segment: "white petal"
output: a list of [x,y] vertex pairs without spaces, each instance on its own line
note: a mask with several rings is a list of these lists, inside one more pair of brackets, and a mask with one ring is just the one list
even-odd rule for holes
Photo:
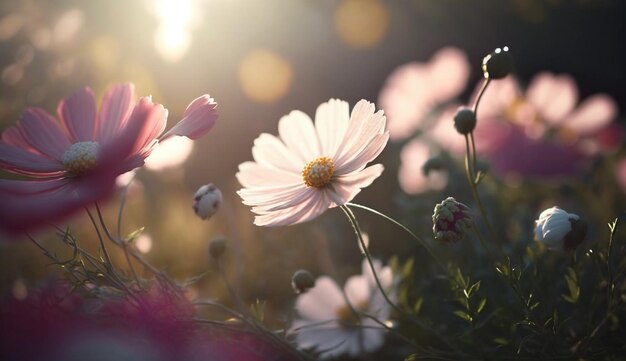
[[563,124],[564,127],[573,129],[579,133],[585,135],[593,134],[608,126],[616,117],[618,112],[616,103],[611,97],[605,94],[596,94],[585,99]]
[[329,188],[329,193],[333,192],[333,197],[331,198],[336,205],[341,205],[352,200],[362,189],[370,185],[374,180],[380,176],[384,168],[381,164],[376,164],[362,170],[339,176],[332,183],[332,188]]
[[350,118],[349,111],[349,106],[347,102],[336,99],[331,99],[327,102],[322,104],[317,108],[315,118],[315,125],[320,141],[322,155],[334,158],[341,142],[344,139]]
[[359,150],[349,154],[346,153],[344,157],[337,160],[336,163],[336,168],[335,172],[338,174],[344,174],[363,169],[367,163],[372,161],[380,154],[387,144],[389,137],[389,133],[385,132],[368,139]]
[[329,208],[331,201],[323,192],[314,192],[311,198],[300,204],[294,207],[272,212],[255,217],[254,224],[260,226],[281,226],[302,223],[313,219],[320,215]]
[[312,121],[305,113],[295,110],[280,119],[278,126],[281,139],[286,144],[288,149],[293,153],[305,164],[321,156],[319,140]]
[[239,182],[245,187],[253,187],[278,186],[282,185],[287,186],[302,184],[302,180],[300,174],[281,170],[264,167],[255,162],[247,161],[239,165],[239,171],[236,175]]
[[302,317],[312,321],[323,321],[337,318],[337,311],[345,305],[345,302],[340,289],[336,282],[328,276],[322,276],[317,279],[314,286],[306,292],[300,295],[296,302],[295,308]]
[[300,172],[306,164],[299,160],[292,152],[288,150],[284,143],[274,136],[263,132],[260,136],[255,139],[252,151],[253,157],[258,164],[268,167],[285,170],[291,172]]
[[366,277],[362,275],[356,275],[350,277],[346,282],[344,289],[347,298],[350,303],[354,308],[359,309],[359,307],[365,304],[369,301],[370,293],[370,288],[369,283]]

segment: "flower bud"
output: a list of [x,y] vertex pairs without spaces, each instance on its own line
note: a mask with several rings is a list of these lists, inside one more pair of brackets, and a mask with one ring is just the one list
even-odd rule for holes
[[580,219],[578,215],[567,212],[555,206],[544,210],[540,215],[538,220],[536,220],[535,235],[536,240],[544,243],[548,249],[555,250],[573,249],[583,241],[587,232],[587,225],[585,221]]
[[463,135],[467,135],[473,131],[476,125],[476,116],[473,110],[467,107],[460,107],[457,111],[454,117],[454,126],[459,133]]
[[505,46],[502,49],[498,48],[483,58],[482,67],[485,78],[490,79],[501,79],[511,73],[513,69],[513,58],[509,52],[509,48]]
[[314,286],[315,282],[314,278],[310,272],[306,270],[298,270],[293,274],[292,279],[292,287],[297,294],[303,293]]
[[193,207],[194,211],[198,216],[204,220],[207,220],[217,212],[220,205],[221,205],[223,197],[221,192],[216,186],[210,183],[200,187],[197,191],[194,196],[194,202]]
[[469,213],[469,207],[457,201],[452,197],[449,197],[435,206],[434,213],[432,217],[434,238],[438,241],[444,243],[453,243],[457,242],[463,238],[466,232],[472,225],[472,219]]
[[212,258],[217,259],[218,259],[225,253],[227,245],[227,241],[224,237],[220,237],[210,241],[209,246],[209,253]]

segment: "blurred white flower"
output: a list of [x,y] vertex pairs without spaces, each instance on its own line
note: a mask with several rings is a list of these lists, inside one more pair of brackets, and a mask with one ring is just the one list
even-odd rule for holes
[[245,204],[253,207],[252,211],[257,214],[254,223],[260,226],[270,226],[289,225],[308,221],[320,215],[328,209],[350,202],[364,187],[368,186],[383,172],[383,165],[377,164],[366,168],[367,164],[376,158],[386,146],[389,136],[385,129],[386,120],[382,110],[375,113],[375,105],[364,100],[358,101],[350,115],[348,102],[332,99],[316,108],[315,123],[305,113],[296,110],[280,119],[278,126],[280,138],[263,132],[255,141],[252,151],[255,162],[245,162],[239,165],[237,178],[244,188],[237,192]]
[[[365,259],[362,265],[362,274],[353,276],[348,279],[344,287],[345,296],[335,281],[329,277],[324,276],[317,279],[314,287],[299,296],[296,303],[296,309],[302,318],[295,320],[290,331],[296,334],[295,338],[299,348],[304,349],[313,349],[318,352],[321,359],[328,359],[347,354],[351,357],[355,357],[363,353],[375,351],[384,344],[385,329],[380,324],[370,318],[355,314],[353,310],[370,315],[382,322],[388,321],[390,313],[390,307],[377,287],[371,269]],[[383,267],[379,261],[374,261],[375,268],[383,287],[393,300],[394,296],[393,277],[390,267]]]
[[562,251],[565,249],[571,249],[580,244],[586,235],[587,227],[585,222],[581,220],[579,216],[575,214],[567,212],[555,206],[545,210],[539,215],[539,219],[535,221],[536,225],[535,230],[535,236],[536,240],[544,243],[548,249]]
[[222,202],[223,198],[222,193],[216,186],[209,182],[208,184],[201,186],[197,191],[194,196],[194,202],[193,207],[194,211],[198,216],[204,220],[208,219],[214,215],[218,210]]

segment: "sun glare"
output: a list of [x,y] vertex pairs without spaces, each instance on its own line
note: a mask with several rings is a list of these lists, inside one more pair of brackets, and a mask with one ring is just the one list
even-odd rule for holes
[[181,60],[187,52],[191,44],[192,40],[191,30],[194,24],[193,13],[194,4],[192,0],[156,0],[149,5],[159,20],[159,25],[156,30],[154,37],[154,44],[156,49],[163,59],[173,62]]

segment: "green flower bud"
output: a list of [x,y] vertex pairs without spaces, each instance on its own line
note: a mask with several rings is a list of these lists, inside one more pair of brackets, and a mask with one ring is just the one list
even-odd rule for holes
[[294,290],[297,294],[303,293],[314,286],[315,281],[312,275],[309,271],[305,270],[298,270],[293,274],[292,279],[292,286]]
[[454,117],[454,127],[460,134],[465,135],[471,133],[474,129],[476,125],[476,116],[473,110],[467,107],[460,107],[457,111]]
[[227,240],[222,237],[211,240],[209,246],[209,253],[211,257],[215,259],[219,259],[225,252],[227,247]]
[[499,48],[495,49],[492,53],[488,55],[483,58],[482,67],[485,78],[490,79],[501,79],[511,73],[513,69],[513,58],[509,52],[509,48],[505,46],[501,49]]

